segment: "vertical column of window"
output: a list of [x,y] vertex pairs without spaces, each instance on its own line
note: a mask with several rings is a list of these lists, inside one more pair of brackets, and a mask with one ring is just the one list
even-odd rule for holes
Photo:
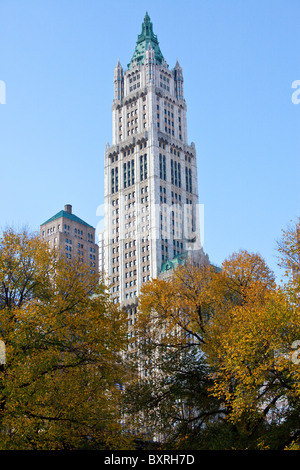
[[174,163],[172,158],[171,161],[171,184],[174,184]]
[[151,58],[148,63],[147,78],[147,83],[151,83],[152,79],[152,73]]
[[118,192],[119,188],[118,187],[118,167],[116,167],[115,170],[115,192]]
[[[181,118],[179,115],[178,119],[178,123],[179,123],[178,127],[179,131],[179,140],[182,140],[182,133],[181,122]],[[180,113],[181,111],[179,110],[178,112]]]
[[181,76],[180,75],[177,79],[177,88],[178,98],[181,99],[183,98],[183,81]]
[[[164,109],[164,113],[165,117],[164,119],[165,125],[165,132],[167,132],[167,111],[168,110]],[[165,104],[166,106],[166,103]]]
[[171,216],[171,225],[172,235],[174,238],[175,232],[175,213],[172,209]]
[[160,174],[160,179],[162,179],[162,155],[160,152],[159,156],[159,160]]
[[186,191],[189,191],[189,182],[188,169],[189,168],[185,167],[186,183]]
[[147,85],[155,82],[154,77],[154,76],[155,54],[153,50],[146,50],[145,60],[146,72],[146,77]]
[[144,154],[144,178],[147,179],[147,154]]
[[191,169],[189,169],[189,192],[192,193],[192,180]]
[[121,78],[118,74],[118,100],[122,99],[121,98]]
[[159,154],[160,173],[160,179],[167,181],[166,180],[166,156],[161,154]]
[[114,168],[112,168],[111,171],[111,193],[113,194],[115,191],[115,179]]
[[131,184],[133,185],[135,181],[135,171],[134,164],[134,160],[132,160],[131,163]]
[[171,113],[171,117],[172,119],[171,123],[172,127],[172,136],[176,135],[174,133],[174,113]]
[[175,185],[178,186],[178,182],[177,171],[177,163],[178,162],[174,161],[174,177]]
[[123,184],[125,189],[127,186],[127,166],[126,161],[123,165],[123,181],[124,179]]
[[144,177],[144,171],[143,156],[140,156],[140,181],[143,181]]
[[127,163],[127,186],[129,187],[131,183],[131,169],[130,166],[131,168],[131,163],[129,160]]
[[134,160],[130,160],[132,161],[125,162],[123,165],[123,174],[124,184],[124,188],[128,187],[133,184],[134,184],[135,180],[135,175]]
[[178,165],[178,187],[181,188],[181,166],[179,162]]

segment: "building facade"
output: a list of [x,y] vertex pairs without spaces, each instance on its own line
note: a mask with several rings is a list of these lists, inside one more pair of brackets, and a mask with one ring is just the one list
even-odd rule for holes
[[98,246],[95,242],[95,228],[90,225],[72,213],[72,206],[68,204],[59,212],[43,223],[40,227],[40,235],[50,246],[56,248],[60,253],[60,255],[68,259],[79,260],[89,266],[92,272],[98,272],[99,266],[98,252],[99,250]]
[[162,54],[157,37],[153,32],[153,26],[147,13],[146,13],[131,61],[125,71],[118,60],[114,73],[114,97],[112,107],[112,145],[106,144],[105,155],[105,227],[103,243],[104,251],[104,268],[112,284],[112,294],[116,301],[126,306],[135,305],[142,285],[150,279],[159,277],[165,266],[166,261],[191,253],[203,254],[200,241],[198,190],[196,151],[194,143],[188,144],[186,115],[187,109],[184,94],[182,69],[177,61],[174,68],[170,69]]

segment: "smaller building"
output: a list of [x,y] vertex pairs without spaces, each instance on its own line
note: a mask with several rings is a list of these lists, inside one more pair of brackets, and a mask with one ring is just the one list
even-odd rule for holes
[[90,267],[91,271],[98,272],[99,268],[99,250],[98,246],[95,242],[95,228],[90,225],[72,213],[72,205],[66,204],[65,208],[40,225],[40,232],[41,236],[51,247],[55,247],[60,251],[61,255],[69,259],[78,259]]

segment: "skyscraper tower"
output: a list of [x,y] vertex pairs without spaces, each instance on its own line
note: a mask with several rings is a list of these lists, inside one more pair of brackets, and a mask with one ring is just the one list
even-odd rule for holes
[[114,96],[112,108],[112,145],[106,144],[105,155],[105,197],[104,268],[112,283],[112,294],[117,301],[126,306],[134,305],[142,284],[151,278],[156,278],[171,265],[174,258],[179,261],[190,253],[201,253],[198,208],[198,189],[196,151],[194,143],[188,144],[187,134],[186,105],[184,94],[182,69],[177,61],[175,67],[171,70],[163,56],[148,13],[146,13],[131,61],[125,71],[118,60],[114,74]]

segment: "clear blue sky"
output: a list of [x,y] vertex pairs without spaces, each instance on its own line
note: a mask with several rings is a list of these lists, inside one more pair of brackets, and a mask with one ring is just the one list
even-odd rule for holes
[[68,203],[73,205],[74,213],[96,227],[99,221],[95,211],[103,202],[103,172],[105,143],[111,143],[112,125],[113,74],[118,58],[125,69],[132,56],[144,16],[148,11],[163,54],[170,67],[174,68],[177,57],[183,69],[189,142],[195,142],[198,162],[200,204],[204,204],[205,212],[204,250],[208,253],[212,262],[219,264],[232,253],[241,249],[260,253],[277,275],[276,244],[283,229],[300,215],[300,194],[299,187],[300,165],[300,105],[292,104],[292,83],[300,78],[300,0],[113,0],[0,0],[0,79],[6,83],[6,104],[0,104],[1,205],[0,226],[28,227],[34,230]]

